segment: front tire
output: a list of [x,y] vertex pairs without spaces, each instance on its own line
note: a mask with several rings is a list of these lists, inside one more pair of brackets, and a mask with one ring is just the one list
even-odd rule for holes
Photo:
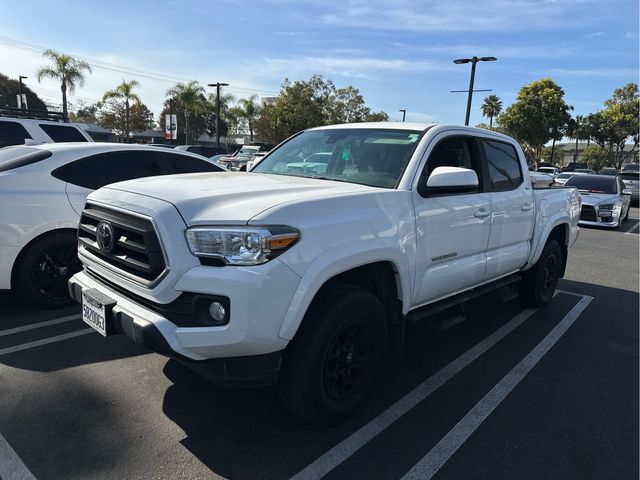
[[559,279],[562,266],[562,250],[557,240],[552,239],[547,242],[539,259],[533,267],[525,272],[520,288],[520,294],[522,302],[527,306],[538,308],[545,306],[552,298],[556,288]]
[[279,393],[282,402],[293,414],[307,424],[317,427],[327,426],[351,415],[368,394],[377,379],[386,353],[387,341],[387,324],[384,307],[378,298],[370,292],[362,288],[344,284],[337,284],[321,293],[313,302],[296,336],[285,351],[279,384]]
[[65,306],[73,303],[68,291],[67,283],[71,276],[81,270],[81,264],[77,256],[77,241],[75,232],[65,231],[51,233],[36,239],[29,245],[19,259],[15,267],[13,276],[12,289],[28,302],[42,307],[53,308]]

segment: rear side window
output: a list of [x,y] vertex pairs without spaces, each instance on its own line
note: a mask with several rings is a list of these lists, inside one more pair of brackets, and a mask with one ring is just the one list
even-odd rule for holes
[[210,162],[186,155],[182,155],[175,153],[163,153],[162,155],[166,156],[168,167],[168,173],[173,173],[177,174],[182,173],[210,172],[223,171],[223,169],[215,165]]
[[523,177],[520,166],[520,162],[515,148],[511,144],[490,140],[481,140],[483,147],[488,167],[489,183],[489,191],[504,191],[513,190],[523,183]]
[[56,177],[66,179],[69,183],[91,189],[97,189],[105,185],[126,180],[165,174],[166,172],[163,168],[164,158],[160,152],[140,151],[120,151],[100,154],[95,155],[78,160],[60,170],[60,172],[53,172]]
[[86,138],[80,133],[77,128],[71,126],[47,124],[38,124],[50,138],[55,142],[87,142]]
[[18,146],[0,149],[0,172],[10,170],[41,161],[52,156],[52,154],[49,150],[45,150],[38,148],[34,148]]
[[24,145],[26,139],[32,139],[32,137],[20,123],[11,121],[0,121],[0,148],[2,147],[14,145]]

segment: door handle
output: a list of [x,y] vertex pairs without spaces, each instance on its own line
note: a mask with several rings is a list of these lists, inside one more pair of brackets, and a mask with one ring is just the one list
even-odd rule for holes
[[531,202],[527,202],[521,207],[521,211],[529,211],[533,208],[533,204]]
[[481,208],[475,212],[474,215],[477,218],[484,218],[490,215],[491,215],[491,211],[485,208]]

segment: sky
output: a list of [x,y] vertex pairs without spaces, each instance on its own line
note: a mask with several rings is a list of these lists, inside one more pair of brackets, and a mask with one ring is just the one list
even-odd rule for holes
[[197,80],[203,84],[221,82],[231,84],[224,89],[238,98],[276,96],[284,79],[305,80],[317,72],[341,87],[354,85],[374,111],[384,110],[394,122],[402,119],[401,109],[406,109],[406,120],[464,124],[467,95],[450,91],[468,89],[470,65],[454,65],[452,59],[476,56],[495,56],[498,61],[478,63],[474,88],[492,91],[474,93],[470,125],[483,122],[480,106],[487,94],[499,95],[505,108],[514,101],[521,87],[540,78],[550,77],[564,89],[566,102],[574,107],[574,115],[598,111],[616,88],[639,79],[639,9],[637,0],[324,0],[237,0],[127,1],[93,2],[69,0],[62,2],[28,0],[17,6],[15,0],[0,0],[0,11],[13,13],[0,16],[0,72],[13,78],[26,74],[24,82],[47,102],[61,104],[59,84],[47,79],[38,84],[34,72],[46,63],[41,54],[46,47],[87,60],[93,68],[84,85],[68,98],[73,103],[93,103],[124,80],[137,79],[141,85],[137,91],[144,103],[158,115],[169,88],[178,81]]

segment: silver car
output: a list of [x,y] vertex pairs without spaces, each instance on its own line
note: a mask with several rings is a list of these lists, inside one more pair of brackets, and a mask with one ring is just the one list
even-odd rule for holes
[[619,174],[619,178],[621,178],[625,185],[627,189],[631,190],[631,196],[632,202],[637,203],[639,202],[640,192],[640,173],[637,171],[626,170]]
[[631,191],[625,188],[625,184],[620,178],[606,175],[575,175],[566,182],[564,186],[577,188],[581,196],[582,204],[579,224],[618,228],[622,222],[628,218],[631,196]]

